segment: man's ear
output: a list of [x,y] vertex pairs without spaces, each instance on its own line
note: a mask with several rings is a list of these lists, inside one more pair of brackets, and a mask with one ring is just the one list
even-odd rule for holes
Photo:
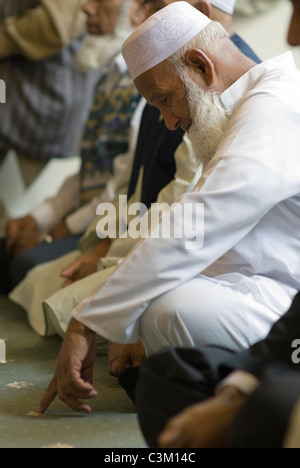
[[195,4],[194,2],[193,5],[193,6],[209,18],[212,19],[212,7],[210,3],[208,1],[204,0],[196,0]]
[[203,53],[200,49],[190,49],[185,53],[185,58],[188,65],[192,66],[197,73],[201,74],[201,77],[205,82],[208,88],[210,86],[215,82],[215,70],[214,66],[212,62],[207,55]]

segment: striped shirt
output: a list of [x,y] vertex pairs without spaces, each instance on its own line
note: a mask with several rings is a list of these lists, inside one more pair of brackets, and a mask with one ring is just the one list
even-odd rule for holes
[[[46,161],[53,157],[62,158],[73,156],[78,153],[78,147],[91,104],[95,86],[101,74],[101,69],[84,74],[78,71],[72,66],[73,57],[81,44],[82,38],[74,40],[68,47],[63,48],[61,52],[49,58],[35,62],[30,61],[20,56],[0,61],[0,78],[6,82],[6,104],[0,104],[0,152],[12,148],[21,154],[36,160]],[[0,0],[0,25],[6,17],[13,15],[22,15],[29,9],[38,6],[40,2],[36,0]]]

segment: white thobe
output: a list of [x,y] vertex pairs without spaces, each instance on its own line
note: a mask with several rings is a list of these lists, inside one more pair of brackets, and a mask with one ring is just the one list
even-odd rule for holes
[[[202,248],[189,250],[185,238],[149,238],[140,242],[134,250],[121,264],[113,276],[91,294],[73,313],[74,317],[109,340],[125,343],[133,343],[141,337],[149,354],[164,345],[200,345],[206,342],[240,349],[265,336],[274,321],[285,312],[300,285],[300,149],[299,145],[300,123],[300,72],[296,69],[292,55],[288,53],[255,66],[221,95],[222,103],[232,114],[229,127],[214,157],[204,172],[193,193],[185,194],[178,202],[177,207],[185,203],[203,203],[205,212],[204,241]],[[162,222],[171,216],[171,211],[163,215]]]

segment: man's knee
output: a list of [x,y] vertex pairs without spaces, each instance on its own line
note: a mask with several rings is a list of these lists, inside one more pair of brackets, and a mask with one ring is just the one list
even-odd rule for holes
[[[178,335],[178,327],[177,323],[178,311],[176,307],[176,303],[172,301],[172,293],[159,297],[152,301],[147,309],[142,315],[140,325],[140,330],[141,338],[144,344],[147,354],[148,355],[159,351],[164,347],[177,346],[182,344],[180,339],[176,340],[173,335]],[[190,343],[184,343],[188,345]]]
[[199,302],[198,298],[186,297],[185,287],[174,290],[152,301],[148,308],[141,317],[141,337],[146,349],[148,355],[158,351],[163,347],[174,346],[187,346],[194,347],[220,343],[227,347],[227,343],[222,342],[221,338],[224,334],[224,330],[218,320],[220,312],[212,307],[206,311]]

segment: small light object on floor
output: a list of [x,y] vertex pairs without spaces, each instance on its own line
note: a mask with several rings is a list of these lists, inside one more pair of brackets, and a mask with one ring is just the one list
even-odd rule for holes
[[4,341],[0,339],[0,364],[5,364],[6,362],[6,345]]

